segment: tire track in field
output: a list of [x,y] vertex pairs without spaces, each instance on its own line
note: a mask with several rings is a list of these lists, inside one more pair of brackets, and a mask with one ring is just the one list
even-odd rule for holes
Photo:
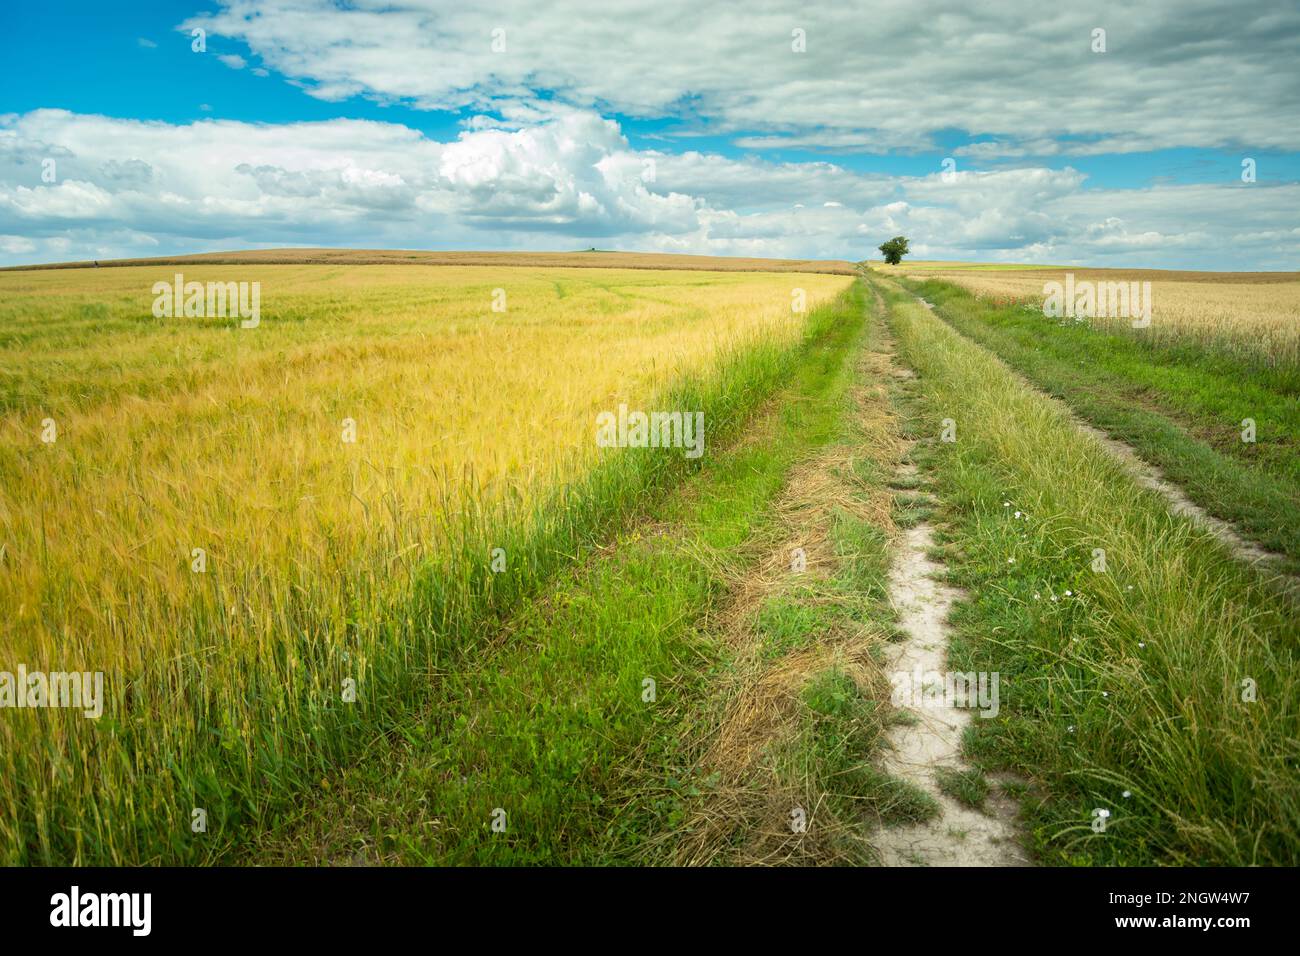
[[[1293,590],[1300,586],[1300,578],[1278,570],[1272,564],[1287,560],[1285,555],[1267,549],[1245,537],[1231,523],[1212,515],[1190,498],[1182,487],[1168,479],[1158,467],[1143,459],[1136,449],[1080,418],[1068,404],[1047,394],[1017,370],[1007,365],[1008,369],[1028,388],[1044,399],[1062,408],[1078,429],[1092,437],[1115,458],[1138,483],[1164,497],[1172,514],[1186,517],[1205,528],[1240,560],[1276,577]],[[920,296],[914,296],[918,302],[937,316],[934,305]],[[966,339],[959,330],[953,330]]]
[[[893,724],[888,735],[892,750],[881,763],[887,772],[908,781],[932,797],[941,810],[939,816],[924,823],[880,829],[874,840],[885,866],[1022,866],[1031,863],[1019,840],[1018,804],[997,787],[990,788],[982,811],[963,805],[940,789],[939,778],[941,771],[970,771],[961,754],[964,731],[973,719],[970,710],[949,705],[907,707],[913,721]],[[934,526],[923,520],[902,535],[888,582],[890,598],[906,640],[891,646],[885,669],[890,672],[945,673],[948,669],[949,611],[964,593],[942,582],[944,568],[930,556],[934,540]],[[916,465],[905,459],[897,468],[897,477],[910,481],[917,473]],[[894,363],[890,376],[901,381],[915,378],[915,373]]]
[[[885,625],[845,616],[821,625],[806,640],[775,653],[760,623],[760,609],[772,598],[782,597],[807,609],[830,608],[845,601],[832,582],[846,563],[835,542],[834,526],[846,518],[893,534],[891,493],[885,485],[858,477],[857,463],[864,459],[886,467],[902,450],[883,382],[890,359],[859,344],[854,379],[845,389],[852,416],[860,432],[834,439],[792,467],[774,504],[772,521],[750,539],[761,557],[730,582],[728,597],[709,627],[731,650],[733,661],[719,678],[718,695],[725,705],[700,739],[700,775],[711,781],[702,801],[675,830],[652,838],[651,845],[667,846],[665,860],[674,865],[862,864],[873,860],[874,836],[867,814],[849,813],[832,805],[844,784],[800,768],[796,774],[780,764],[781,748],[798,743],[809,712],[802,694],[814,677],[834,669],[849,678],[866,701],[885,701],[889,691],[875,651],[889,640]],[[807,827],[796,830],[790,826],[791,807],[807,812]],[[791,557],[799,551],[804,563],[792,574]]]

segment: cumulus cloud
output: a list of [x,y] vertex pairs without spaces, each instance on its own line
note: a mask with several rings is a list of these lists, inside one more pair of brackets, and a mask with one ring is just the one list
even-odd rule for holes
[[[669,189],[652,188],[649,166],[630,148],[616,124],[590,112],[559,109],[534,116],[527,127],[468,129],[453,141],[439,142],[400,124],[350,120],[274,125],[216,120],[177,125],[46,110],[0,118],[0,233],[52,240],[73,227],[146,234],[178,249],[219,239],[222,244],[346,244],[362,238],[383,245],[451,246],[476,234],[544,232],[597,237],[695,229],[698,200]],[[42,159],[57,155],[55,181],[44,182]]]
[[[619,124],[593,110],[522,101],[442,142],[401,124],[345,119],[276,125],[217,120],[172,124],[43,110],[0,117],[0,257],[11,263],[283,245],[431,248],[563,249],[584,246],[718,254],[865,259],[889,235],[907,234],[920,257],[1129,265],[1293,269],[1300,238],[1292,211],[1300,205],[1300,185],[1167,185],[1138,189],[1096,189],[1075,169],[1024,168],[908,177],[858,173],[830,162],[780,163],[694,151],[679,154],[631,147]],[[55,181],[42,178],[46,158],[55,158]]]

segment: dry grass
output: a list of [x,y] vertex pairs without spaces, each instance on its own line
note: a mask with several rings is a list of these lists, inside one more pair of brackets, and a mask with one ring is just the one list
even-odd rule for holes
[[[855,459],[865,455],[883,467],[891,467],[903,449],[882,383],[888,356],[866,351],[859,361],[860,377],[869,383],[852,389],[854,442],[836,445],[794,469],[777,504],[775,520],[765,540],[754,543],[767,552],[730,586],[731,600],[712,628],[731,648],[734,664],[719,697],[727,702],[718,722],[699,743],[701,774],[712,781],[706,800],[695,807],[671,853],[672,862],[683,865],[856,862],[869,852],[849,821],[838,818],[828,802],[827,780],[794,771],[807,761],[805,690],[812,678],[834,672],[852,682],[866,701],[880,701],[888,698],[888,686],[873,652],[888,636],[878,627],[844,617],[816,636],[816,643],[772,658],[760,634],[760,609],[775,596],[792,596],[806,606],[841,603],[845,595],[831,583],[842,559],[836,552],[833,527],[845,519],[880,529],[892,540],[891,494],[883,485],[865,484],[855,476]],[[809,815],[808,831],[794,835],[788,825],[790,807],[804,807]],[[806,572],[790,574],[791,555],[797,547],[806,553]]]

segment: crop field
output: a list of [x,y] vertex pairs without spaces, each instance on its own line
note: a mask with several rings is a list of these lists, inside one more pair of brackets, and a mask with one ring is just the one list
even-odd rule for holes
[[[557,525],[547,496],[592,474],[598,463],[592,423],[600,410],[646,406],[686,379],[706,383],[728,364],[738,389],[763,370],[751,357],[786,352],[801,336],[803,315],[792,310],[792,287],[804,289],[810,307],[843,291],[848,277],[746,273],[343,265],[244,267],[237,278],[261,284],[261,322],[253,329],[227,319],[157,319],[151,312],[154,282],[171,283],[174,270],[153,267],[0,274],[0,601],[5,659],[31,668],[105,672],[116,729],[88,737],[90,722],[55,711],[0,725],[0,841],[6,859],[149,858],[128,827],[109,828],[136,803],[139,827],[156,834],[176,807],[147,822],[141,788],[170,802],[174,787],[199,788],[223,757],[280,759],[293,734],[320,733],[311,694],[326,681],[373,678],[373,658],[397,648],[413,656],[408,634],[389,619],[409,612],[422,575],[480,544],[483,572],[495,546],[514,564],[527,557],[511,543]],[[218,266],[185,266],[187,282],[229,279]],[[591,487],[589,508],[598,509],[610,488]],[[574,504],[570,523],[596,519]]]
[[[530,257],[441,265],[314,251],[293,262],[231,257],[0,272],[0,673],[98,674],[104,686],[91,707],[7,704],[0,725],[0,850],[6,863],[458,864],[1293,865],[1300,861],[1300,616],[1300,369],[1288,352],[1293,278],[1132,273],[1159,289],[1152,321],[1176,314],[1166,338],[1121,324],[1046,317],[1033,295],[1056,271],[962,268],[753,269],[754,260],[666,269],[537,263]],[[186,317],[187,283],[258,283],[258,309]],[[698,445],[667,423],[639,445],[612,424],[630,409],[699,416]]]
[[[1016,303],[1041,312],[1046,282],[1064,283],[1067,271],[1079,282],[1106,283],[1151,282],[1151,327],[1142,330],[1142,337],[1156,344],[1186,344],[1243,355],[1277,366],[1293,367],[1300,363],[1300,273],[1218,273],[1147,270],[987,267],[954,268],[943,263],[904,266],[899,270],[906,276],[950,281],[984,299],[1004,303]],[[1122,331],[1132,326],[1129,317],[1102,315],[1089,320],[1103,328]]]

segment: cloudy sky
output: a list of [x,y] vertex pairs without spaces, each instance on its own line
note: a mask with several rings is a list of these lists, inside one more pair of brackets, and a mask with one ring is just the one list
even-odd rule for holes
[[281,246],[557,250],[581,248],[862,259],[893,234],[908,235],[917,258],[1228,269],[1300,269],[1300,4],[1177,0],[1116,4],[980,3],[655,0],[287,0],[109,3],[5,3],[0,24],[0,264]]

